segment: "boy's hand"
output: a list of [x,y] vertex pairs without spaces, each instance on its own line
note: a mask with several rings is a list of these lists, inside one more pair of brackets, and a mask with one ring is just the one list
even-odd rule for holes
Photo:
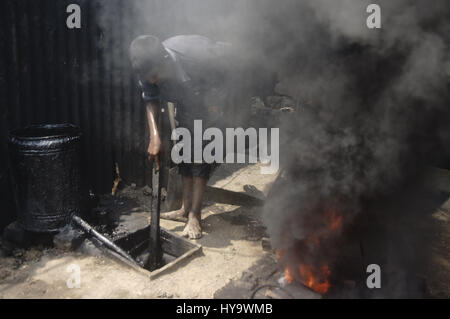
[[162,145],[160,141],[156,140],[158,141],[150,141],[147,152],[149,161],[154,161],[154,162],[156,166],[156,170],[159,171],[160,167],[159,162],[159,153],[160,155]]

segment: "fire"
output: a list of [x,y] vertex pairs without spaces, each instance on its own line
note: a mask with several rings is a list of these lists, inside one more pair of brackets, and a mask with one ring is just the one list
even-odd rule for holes
[[286,268],[285,271],[285,277],[284,275],[285,281],[289,284],[291,284],[294,280],[294,278],[293,278],[289,269],[290,268]]
[[315,276],[312,268],[308,265],[303,264],[299,266],[299,273],[301,280],[302,284],[308,287],[318,293],[324,294],[328,291],[331,286],[328,279],[331,273],[327,265],[322,266],[319,270],[318,276]]
[[318,271],[314,271],[313,267],[305,264],[301,264],[298,268],[298,273],[294,275],[291,269],[288,267],[285,268],[284,277],[285,282],[289,284],[293,283],[295,279],[296,279],[304,285],[309,288],[318,293],[323,294],[327,293],[331,286],[328,279],[331,273],[329,267],[326,265],[322,266]]
[[[327,263],[319,259],[321,249],[327,247],[321,244],[335,237],[339,232],[343,224],[343,216],[338,213],[335,209],[329,207],[321,211],[322,215],[321,217],[322,227],[310,233],[302,240],[298,246],[294,246],[288,249],[280,249],[276,251],[276,256],[280,263],[286,265],[284,272],[284,279],[286,283],[290,284],[297,280],[305,286],[320,294],[324,294],[328,292],[331,287],[329,279],[331,275],[331,271]],[[311,262],[305,263],[304,260],[310,260]]]

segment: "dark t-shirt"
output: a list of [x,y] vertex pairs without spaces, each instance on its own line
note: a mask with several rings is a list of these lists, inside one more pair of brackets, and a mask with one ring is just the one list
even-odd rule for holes
[[227,45],[214,42],[206,37],[195,35],[183,35],[167,39],[162,44],[174,63],[176,74],[174,79],[166,80],[157,85],[146,82],[140,82],[143,93],[144,101],[151,101],[174,102],[177,107],[177,119],[182,127],[192,129],[194,121],[199,119],[203,120],[204,127],[217,126],[225,103],[226,81],[226,70],[225,66]]

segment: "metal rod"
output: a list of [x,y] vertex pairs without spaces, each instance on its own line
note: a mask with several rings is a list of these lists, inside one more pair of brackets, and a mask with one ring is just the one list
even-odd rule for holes
[[162,252],[160,236],[160,205],[161,189],[160,185],[161,177],[161,172],[156,170],[154,167],[153,174],[153,193],[151,214],[150,235],[149,258],[147,263],[147,267],[152,271],[158,268],[161,264],[162,256]]
[[[152,187],[151,221],[150,228],[149,252],[149,256],[147,261],[145,267],[151,271],[158,269],[162,264],[162,259],[163,255],[162,250],[160,228],[160,218],[161,196],[161,188],[162,174],[165,166],[164,159],[161,151],[159,158],[160,169],[158,171],[156,164],[153,162]],[[158,119],[158,124],[159,132],[164,133],[164,123],[162,114],[159,114]],[[165,112],[165,108],[161,108],[161,113]]]
[[137,262],[128,254],[104,236],[96,231],[95,229],[82,219],[81,218],[77,216],[73,216],[72,219],[75,223],[87,233],[95,237],[96,238],[103,244],[107,247],[120,255],[129,261],[138,266],[139,266]]

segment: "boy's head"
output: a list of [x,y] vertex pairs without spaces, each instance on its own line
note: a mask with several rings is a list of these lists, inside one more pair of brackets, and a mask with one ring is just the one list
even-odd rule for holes
[[167,53],[160,41],[157,37],[148,35],[138,37],[131,43],[129,53],[133,69],[143,78],[153,83],[158,81],[164,71],[167,58]]

